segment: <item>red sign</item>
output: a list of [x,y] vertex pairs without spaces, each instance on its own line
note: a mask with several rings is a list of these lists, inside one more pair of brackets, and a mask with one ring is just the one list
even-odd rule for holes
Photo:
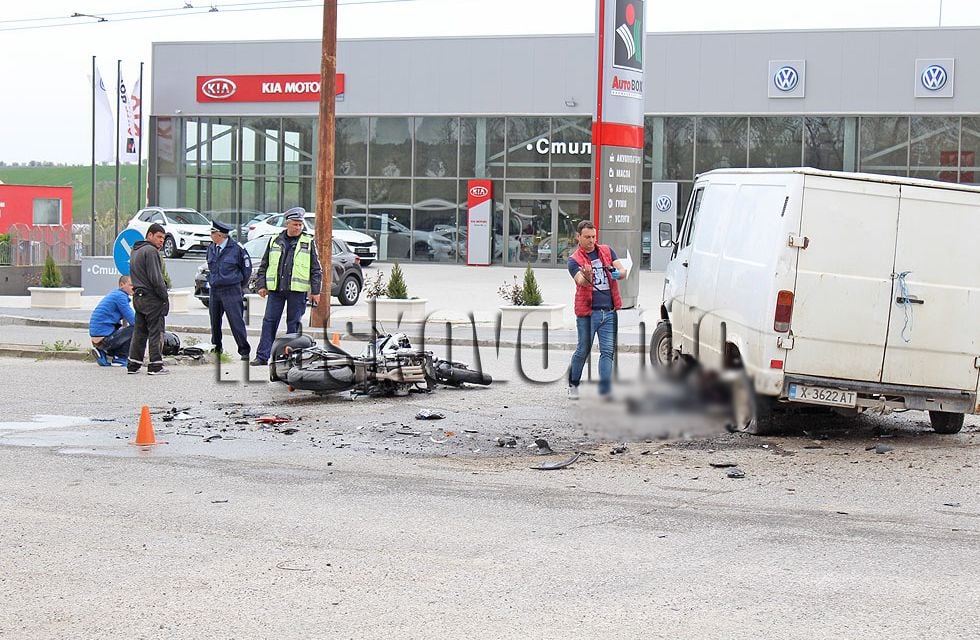
[[[197,76],[197,102],[314,102],[320,100],[320,74],[262,74],[250,75]],[[335,79],[337,100],[343,100],[345,88],[345,74],[337,73]]]

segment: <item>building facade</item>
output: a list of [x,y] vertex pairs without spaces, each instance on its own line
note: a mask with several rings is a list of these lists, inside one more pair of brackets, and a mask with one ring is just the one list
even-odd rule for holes
[[[594,39],[591,35],[345,40],[338,43],[338,87],[335,157],[334,212],[341,221],[378,237],[384,259],[465,262],[467,184],[472,179],[491,179],[494,200],[493,261],[506,264],[563,265],[574,242],[574,225],[591,216],[591,116],[595,100]],[[974,183],[980,140],[980,68],[968,63],[980,56],[980,28],[648,34],[646,46],[644,188],[644,263],[649,264],[652,195],[658,183],[677,183],[677,213],[681,216],[696,175],[714,168],[806,166]],[[258,211],[281,211],[296,204],[314,210],[320,41],[154,43],[150,135],[150,203],[168,206],[190,206],[234,222]]]

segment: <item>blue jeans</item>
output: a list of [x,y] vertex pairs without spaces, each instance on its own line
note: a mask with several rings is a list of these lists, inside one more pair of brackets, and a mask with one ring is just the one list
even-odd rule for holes
[[259,360],[268,361],[271,354],[271,350],[281,319],[284,308],[286,308],[287,324],[287,333],[298,333],[300,329],[302,318],[306,309],[306,301],[309,294],[302,292],[291,292],[269,291],[267,295],[266,311],[263,319],[262,332],[256,355]]
[[606,396],[611,390],[613,363],[617,326],[617,316],[615,311],[594,310],[591,316],[576,317],[576,321],[578,341],[576,349],[572,357],[568,379],[569,385],[577,387],[580,383],[583,369],[592,347],[594,338],[598,333],[600,354],[598,367],[599,371],[599,393]]

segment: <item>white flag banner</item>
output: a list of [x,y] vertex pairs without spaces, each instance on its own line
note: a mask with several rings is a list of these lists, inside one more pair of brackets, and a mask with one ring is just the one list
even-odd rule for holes
[[120,112],[118,120],[119,132],[119,163],[134,163],[138,161],[138,137],[139,133],[134,114],[132,101],[126,90],[125,83],[120,74],[118,91],[119,95]]
[[[114,121],[109,96],[100,72],[96,67],[96,75],[94,83],[95,95],[95,102],[94,107],[95,111],[93,136],[96,162],[111,162],[115,159],[114,150]],[[88,80],[92,81],[91,75]]]
[[135,82],[130,100],[134,116],[134,121],[137,140],[137,145],[138,145],[141,132],[141,105],[142,99],[141,82],[141,78]]

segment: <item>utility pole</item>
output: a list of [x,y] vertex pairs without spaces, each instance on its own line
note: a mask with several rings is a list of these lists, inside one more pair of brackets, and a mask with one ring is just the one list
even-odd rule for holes
[[328,330],[330,319],[330,300],[332,269],[332,222],[334,186],[335,100],[337,13],[337,0],[325,0],[323,11],[323,31],[321,49],[321,75],[316,182],[316,207],[315,234],[318,254],[323,270],[323,278],[320,303],[311,312],[311,329],[322,328],[324,341],[328,339]]

